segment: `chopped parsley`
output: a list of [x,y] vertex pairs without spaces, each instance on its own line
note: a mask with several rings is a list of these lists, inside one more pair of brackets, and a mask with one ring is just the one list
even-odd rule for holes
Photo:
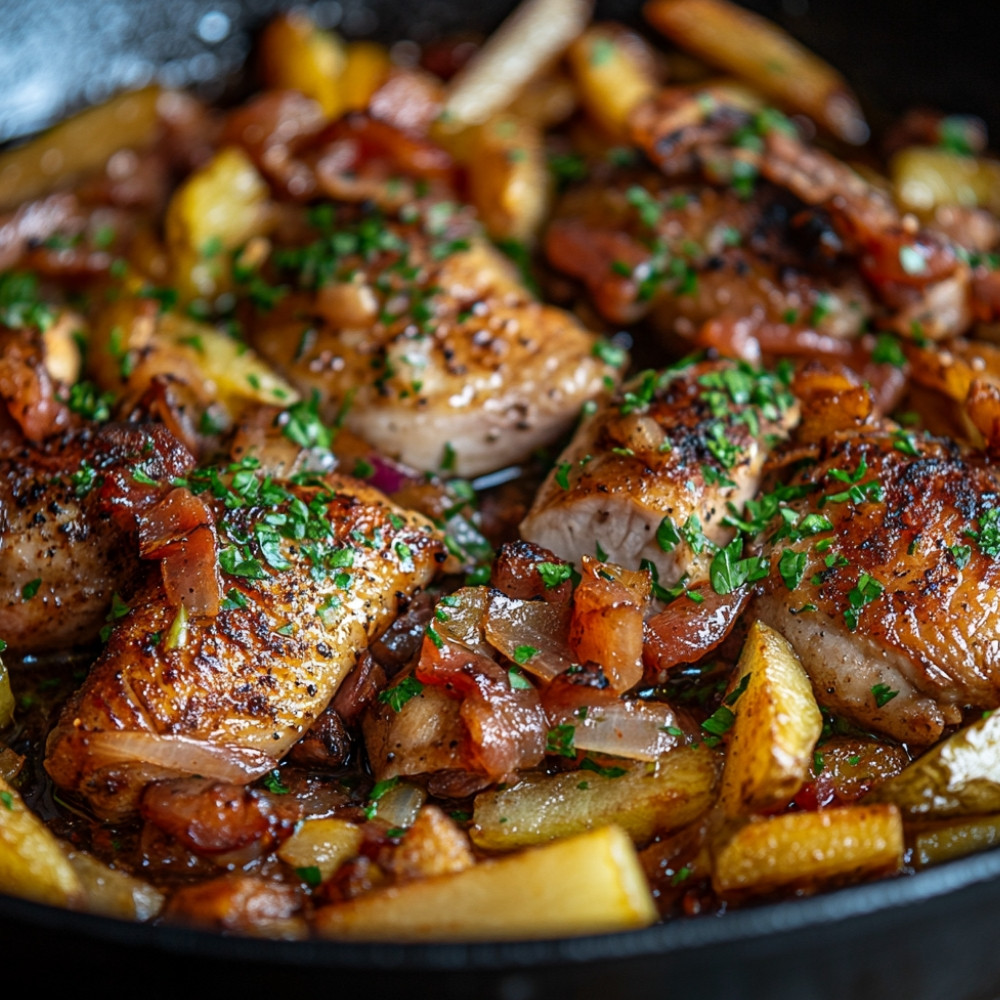
[[404,678],[397,684],[378,693],[378,701],[389,706],[393,711],[398,713],[404,705],[423,691],[424,687],[423,683],[411,675]]
[[288,794],[291,790],[282,782],[280,770],[276,768],[266,774],[262,780],[264,787],[273,794],[281,795]]
[[887,684],[881,683],[875,685],[871,688],[877,707],[881,708],[898,695],[900,691],[891,689]]
[[567,723],[558,725],[548,732],[546,738],[546,752],[570,758],[576,758],[576,751],[574,746],[575,726]]

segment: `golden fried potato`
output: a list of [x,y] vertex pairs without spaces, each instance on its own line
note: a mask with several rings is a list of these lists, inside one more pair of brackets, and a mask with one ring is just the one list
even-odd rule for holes
[[735,717],[723,772],[720,801],[727,814],[733,816],[765,811],[786,804],[809,778],[809,767],[815,745],[822,731],[822,718],[808,677],[793,649],[781,635],[759,620],[750,629],[734,674],[735,685],[729,697]]
[[528,244],[533,243],[543,222],[548,216],[552,193],[552,181],[546,158],[541,130],[530,121],[505,114],[476,129],[471,145],[468,163],[470,196],[490,236],[497,240],[513,240]]
[[720,894],[740,893],[755,894],[784,889],[818,890],[834,884],[898,870],[903,862],[903,830],[899,811],[890,805],[840,807],[814,812],[795,812],[754,820],[739,829],[715,851],[713,885]]
[[860,144],[868,140],[869,130],[857,99],[840,74],[824,61],[803,47],[780,27],[752,12],[722,0],[652,0],[643,7],[647,20],[681,47],[751,83],[754,87],[789,109],[803,112],[840,139],[853,144]]
[[656,91],[658,83],[654,70],[654,59],[648,47],[639,37],[615,25],[592,25],[569,47],[568,61],[584,107],[589,115],[615,140],[624,141],[628,138],[628,119],[634,108]]
[[324,938],[372,940],[485,940],[554,937],[607,932],[645,926],[656,921],[656,908],[631,841],[623,829],[608,827],[497,859],[488,860],[457,873],[416,880],[371,892],[349,901],[319,910],[314,921],[315,930]]
[[866,802],[893,803],[906,817],[942,819],[981,815],[1000,812],[1000,713],[993,713],[942,741],[895,776],[879,786],[866,798]]
[[319,881],[324,881],[334,874],[343,863],[357,855],[363,840],[363,835],[360,825],[336,818],[316,818],[305,820],[287,841],[281,844],[277,852],[279,859],[297,870],[318,869]]
[[527,777],[508,789],[485,791],[476,797],[471,835],[475,845],[492,850],[507,850],[574,834],[613,822],[623,827],[639,845],[649,840],[655,832],[678,828],[697,818],[711,806],[718,775],[718,755],[704,747],[681,747],[661,757],[655,764],[623,762],[623,774],[614,777],[588,770]]
[[391,870],[399,878],[413,879],[456,873],[471,867],[475,862],[468,836],[460,827],[437,806],[428,805],[421,808],[415,820],[392,855]]
[[890,161],[889,170],[895,196],[904,209],[928,216],[939,205],[983,206],[995,213],[1000,209],[1000,162],[984,158],[969,156],[937,147],[911,146],[896,153]]
[[25,805],[19,793],[0,777],[0,892],[47,904],[65,907],[80,905],[84,893],[81,882],[60,844],[43,823]]
[[927,867],[1000,845],[1000,815],[992,815],[954,823],[950,823],[923,830],[914,837],[913,863],[920,868]]
[[268,187],[246,154],[233,146],[219,151],[207,165],[192,174],[174,194],[167,208],[164,225],[167,244],[173,261],[176,283],[183,299],[216,294],[230,285],[226,254],[256,236],[263,234],[268,226]]
[[90,855],[82,852],[69,851],[67,857],[81,884],[82,894],[81,908],[88,912],[123,920],[140,921],[150,920],[157,916],[163,907],[165,899],[164,895],[148,883],[123,871],[112,868]]
[[158,132],[160,123],[157,113],[157,102],[161,93],[158,87],[151,87],[115,96],[105,103],[77,114],[24,145],[6,151],[0,157],[0,211],[6,211],[64,185],[79,175],[102,168],[112,155],[120,150],[140,148],[151,144]]
[[300,12],[293,12],[274,19],[264,31],[260,44],[261,73],[266,84],[275,89],[296,90],[317,101],[328,117],[335,118],[346,109],[341,80],[347,61],[344,43],[335,33],[322,30],[306,15]]

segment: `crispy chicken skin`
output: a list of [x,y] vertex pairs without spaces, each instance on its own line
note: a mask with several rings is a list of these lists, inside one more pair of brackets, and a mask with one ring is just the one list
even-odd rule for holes
[[738,509],[757,492],[763,463],[772,445],[793,426],[798,412],[793,398],[778,378],[732,361],[705,361],[641,375],[585,421],[541,488],[520,530],[523,537],[577,563],[583,555],[602,550],[610,561],[634,568],[647,559],[657,568],[660,583],[669,587],[686,577],[690,583],[706,579],[713,546],[730,541],[734,530],[723,523],[731,504]]
[[[884,427],[832,435],[817,457],[790,480],[806,494],[790,503],[779,530],[774,521],[764,535],[772,569],[750,611],[791,641],[810,675],[820,703],[862,725],[913,743],[928,744],[941,735],[944,726],[960,722],[962,705],[991,710],[1000,704],[1000,536],[997,531],[1000,479],[991,467],[939,440]],[[794,565],[798,552],[806,559],[800,568]]]
[[683,179],[694,175],[745,194],[761,180],[797,200],[800,210],[826,221],[814,232],[814,252],[836,254],[851,260],[879,304],[881,323],[909,336],[917,323],[923,335],[937,339],[960,333],[970,321],[970,272],[943,235],[917,226],[915,220],[904,218],[887,195],[829,153],[806,145],[787,121],[769,111],[754,114],[728,104],[710,89],[699,91],[667,87],[637,108],[630,123],[633,140],[667,177]]
[[671,184],[645,172],[634,177],[596,180],[566,193],[546,233],[545,248],[549,260],[557,269],[584,282],[597,310],[612,323],[633,323],[647,314],[658,331],[692,339],[706,322],[743,319],[770,326],[791,348],[794,331],[812,330],[813,334],[840,340],[857,336],[872,311],[871,296],[840,249],[826,214],[804,210],[802,205],[771,185],[760,185],[750,197],[705,185]]
[[[441,559],[442,543],[425,519],[392,506],[380,493],[351,479],[331,477],[316,484],[278,486],[285,499],[269,506],[232,507],[233,481],[216,501],[217,528],[222,539],[254,538],[258,541],[220,552],[227,602],[216,618],[200,617],[179,623],[160,583],[150,585],[137,595],[84,684],[66,708],[47,742],[46,768],[58,786],[81,794],[99,816],[120,817],[134,810],[143,788],[152,780],[193,774],[243,784],[269,771],[320,715],[351,668],[359,651],[389,624],[409,596],[431,579]],[[281,540],[278,552],[268,527],[309,510],[303,537]],[[261,491],[276,488],[263,479]],[[225,555],[236,550],[235,564]]]
[[607,378],[617,378],[617,370],[594,355],[597,339],[565,311],[537,302],[518,280],[510,262],[485,242],[468,219],[459,214],[439,220],[432,207],[406,222],[391,222],[377,215],[335,223],[312,247],[322,246],[331,270],[318,275],[309,248],[276,255],[287,276],[312,290],[290,296],[256,326],[255,345],[303,394],[318,391],[328,420],[342,413],[345,425],[384,453],[422,470],[449,469],[462,476],[478,475],[521,460],[570,429],[583,403],[601,393]]
[[25,444],[9,449],[0,462],[0,633],[17,654],[55,651],[95,642],[116,591],[127,593],[145,571],[137,559],[136,516],[151,492],[133,479],[131,473],[139,464],[151,475],[168,479],[186,473],[194,463],[191,455],[164,428],[151,425],[110,425],[67,435],[40,448]]

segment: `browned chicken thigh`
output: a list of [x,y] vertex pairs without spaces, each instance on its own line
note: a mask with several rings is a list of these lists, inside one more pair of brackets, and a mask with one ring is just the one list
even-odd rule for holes
[[100,816],[115,817],[134,811],[143,788],[152,780],[192,774],[242,784],[271,770],[325,708],[362,649],[389,624],[408,597],[431,579],[442,557],[442,544],[427,521],[390,504],[381,494],[348,477],[310,480],[308,485],[279,484],[244,467],[225,475],[200,473],[191,478],[194,486],[207,483],[214,500],[224,601],[217,617],[190,616],[169,602],[162,583],[143,588],[111,634],[110,642],[48,739],[46,767],[58,786],[80,793]]
[[785,495],[792,497],[764,533],[772,570],[752,606],[752,613],[787,636],[810,674],[819,702],[867,727],[919,745],[933,742],[947,725],[960,722],[964,705],[989,710],[1000,704],[1000,478],[992,467],[945,442],[897,429],[879,428],[834,435],[791,480]]
[[485,241],[467,215],[439,202],[396,222],[379,215],[316,217],[312,244],[275,253],[275,265],[300,288],[257,322],[254,346],[304,393],[318,392],[326,418],[336,418],[384,453],[422,470],[448,470],[463,476],[478,475],[521,460],[570,429],[584,401],[595,397],[619,372],[599,357],[598,340],[565,311],[537,302],[518,279],[511,262]]
[[763,463],[772,446],[794,425],[798,410],[793,397],[778,377],[732,361],[684,363],[660,373],[648,371],[626,385],[620,393],[585,420],[542,487],[520,529],[523,537],[577,563],[587,553],[633,568],[647,560],[656,570],[663,586],[706,580],[714,550],[731,540],[735,530],[724,522],[731,505],[738,509],[758,491]]

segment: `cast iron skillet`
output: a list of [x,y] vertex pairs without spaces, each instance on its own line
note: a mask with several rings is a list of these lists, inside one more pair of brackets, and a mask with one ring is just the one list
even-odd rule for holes
[[[127,924],[0,897],[0,944],[6,993],[24,975],[41,988],[137,989],[158,996],[178,991],[238,990],[253,995],[304,990],[416,997],[534,1000],[549,997],[606,1000],[693,996],[777,1000],[986,1000],[1000,996],[1000,951],[994,942],[991,917],[1000,906],[1000,852],[990,852],[909,877],[854,887],[818,897],[759,906],[715,918],[689,919],[621,935],[525,943],[425,946],[295,943],[228,938],[177,928]],[[220,92],[233,83],[256,26],[283,3],[273,0],[0,0],[0,140],[27,134],[72,109],[153,77]],[[1000,108],[989,101],[1000,89],[1000,64],[993,53],[1000,10],[967,0],[920,4],[912,0],[755,0],[750,4],[775,18],[844,71],[864,97],[874,119],[920,103],[981,114],[1000,136]],[[315,4],[317,18],[350,34],[422,40],[464,25],[490,30],[510,5],[504,0],[350,0],[321,2]],[[599,4],[602,14],[637,20],[637,2]]]

